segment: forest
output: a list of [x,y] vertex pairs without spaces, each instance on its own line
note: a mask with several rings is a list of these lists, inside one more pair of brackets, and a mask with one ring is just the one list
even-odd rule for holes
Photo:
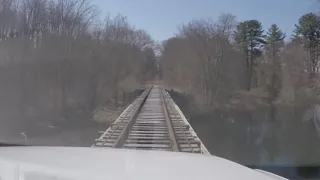
[[162,72],[161,76],[168,86],[179,91],[186,92],[193,95],[198,105],[205,109],[220,108],[239,108],[250,109],[262,105],[289,105],[316,104],[319,100],[319,69],[320,17],[314,13],[308,13],[301,16],[294,25],[295,29],[291,34],[285,34],[277,24],[273,24],[269,27],[264,27],[260,21],[255,19],[238,22],[236,17],[231,14],[222,14],[217,20],[205,19],[193,20],[179,27],[177,35],[164,42],[162,48],[161,64]]
[[166,88],[190,94],[194,97],[197,106],[205,109],[239,107],[251,108],[262,104],[288,104],[317,103],[320,85],[318,81],[318,66],[320,39],[320,17],[314,13],[305,14],[298,19],[293,34],[285,34],[277,24],[265,28],[259,20],[254,19],[239,22],[234,15],[226,13],[215,19],[198,19],[178,25],[176,35],[162,42],[157,42],[145,30],[137,28],[129,22],[128,18],[119,14],[102,17],[98,8],[87,0],[0,0],[0,114],[4,117],[23,119],[30,117],[47,117],[66,116],[75,109],[90,114],[99,106],[113,107],[126,106],[122,96],[142,88],[147,81],[160,80]]
[[155,75],[155,52],[156,44],[148,33],[131,25],[126,17],[120,15],[101,17],[98,9],[87,0],[0,0],[0,100],[1,114],[3,118],[16,118],[22,120],[32,118],[53,118],[70,116],[72,111],[80,111],[90,115],[97,107],[106,105],[114,107],[125,105],[122,99],[124,93],[130,93],[140,88],[141,84]]

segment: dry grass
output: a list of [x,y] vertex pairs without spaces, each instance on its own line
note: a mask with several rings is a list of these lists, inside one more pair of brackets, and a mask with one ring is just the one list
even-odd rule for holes
[[104,122],[110,123],[114,122],[121,113],[124,110],[122,109],[112,109],[104,107],[98,107],[93,113],[93,120],[99,123],[106,123]]

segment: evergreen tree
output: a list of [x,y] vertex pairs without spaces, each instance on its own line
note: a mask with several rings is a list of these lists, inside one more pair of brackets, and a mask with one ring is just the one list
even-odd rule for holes
[[271,77],[271,81],[269,85],[268,90],[270,94],[270,99],[273,100],[275,99],[281,87],[281,81],[280,83],[281,76],[280,71],[281,73],[281,62],[280,62],[278,57],[278,53],[281,47],[283,46],[286,35],[282,32],[276,24],[272,24],[267,33],[266,40],[267,46],[266,44],[266,49],[267,53],[271,59],[271,69],[272,73]]
[[303,44],[305,48],[309,53],[310,57],[309,62],[309,68],[310,76],[312,77],[315,75],[318,62],[319,53],[320,37],[320,17],[313,13],[309,13],[300,17],[299,20],[298,24],[295,25],[294,35],[293,36],[293,40],[300,41],[298,42],[304,43]]
[[261,49],[264,45],[266,43],[265,41],[265,37],[263,34],[263,28],[261,23],[257,20],[250,20],[248,21],[240,22],[236,28],[235,32],[234,33],[234,38],[236,46],[244,55],[244,66],[246,70],[246,74],[245,78],[246,84],[246,89],[250,91],[252,84],[252,78],[254,74],[254,67],[257,63],[256,58],[261,55]]

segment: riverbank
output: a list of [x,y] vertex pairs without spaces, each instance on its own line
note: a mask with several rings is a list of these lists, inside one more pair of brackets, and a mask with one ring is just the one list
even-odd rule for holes
[[140,95],[143,90],[142,89],[138,89],[131,92],[126,92],[122,93],[122,98],[119,99],[116,106],[111,100],[109,104],[104,104],[97,107],[95,111],[90,112],[80,107],[74,107],[65,109],[64,114],[58,113],[49,113],[45,114],[42,112],[36,112],[31,115],[21,118],[21,116],[13,110],[9,111],[0,112],[0,141],[4,143],[6,142],[10,143],[25,144],[49,146],[83,146],[87,147],[93,145],[94,139],[99,137],[98,131],[105,131],[110,125],[119,115],[125,107],[133,101],[136,97]]

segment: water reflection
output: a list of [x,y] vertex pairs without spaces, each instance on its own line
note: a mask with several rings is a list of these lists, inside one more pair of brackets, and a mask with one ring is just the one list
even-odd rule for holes
[[260,168],[283,175],[287,177],[296,179],[301,176],[306,178],[315,177],[319,178],[320,152],[320,128],[320,106],[307,107],[279,106],[270,106],[257,109],[253,111],[227,110],[215,110],[208,113],[190,111],[187,102],[180,104],[179,99],[175,99],[178,104],[189,117],[191,124],[204,144],[211,153],[218,156],[223,157],[247,166]]
[[[191,124],[211,153],[248,166],[265,167],[265,166],[272,167],[296,167],[308,165],[314,165],[318,166],[320,162],[320,139],[317,135],[316,130],[312,120],[306,123],[301,120],[302,115],[297,113],[297,110],[285,107],[273,107],[266,109],[262,109],[251,112],[232,111],[232,112],[215,111],[209,114],[192,116]],[[297,173],[294,169],[292,173]]]
[[317,135],[316,127],[312,121],[306,122],[302,121],[302,115],[292,112],[297,111],[286,107],[279,107],[275,110],[273,108],[261,109],[251,112],[232,111],[226,112],[216,110],[208,114],[196,115],[191,115],[191,124],[209,149],[214,154],[224,156],[243,164],[254,165],[268,165],[272,164],[276,165],[285,164],[311,164],[320,162],[319,149],[320,151],[320,139]]

